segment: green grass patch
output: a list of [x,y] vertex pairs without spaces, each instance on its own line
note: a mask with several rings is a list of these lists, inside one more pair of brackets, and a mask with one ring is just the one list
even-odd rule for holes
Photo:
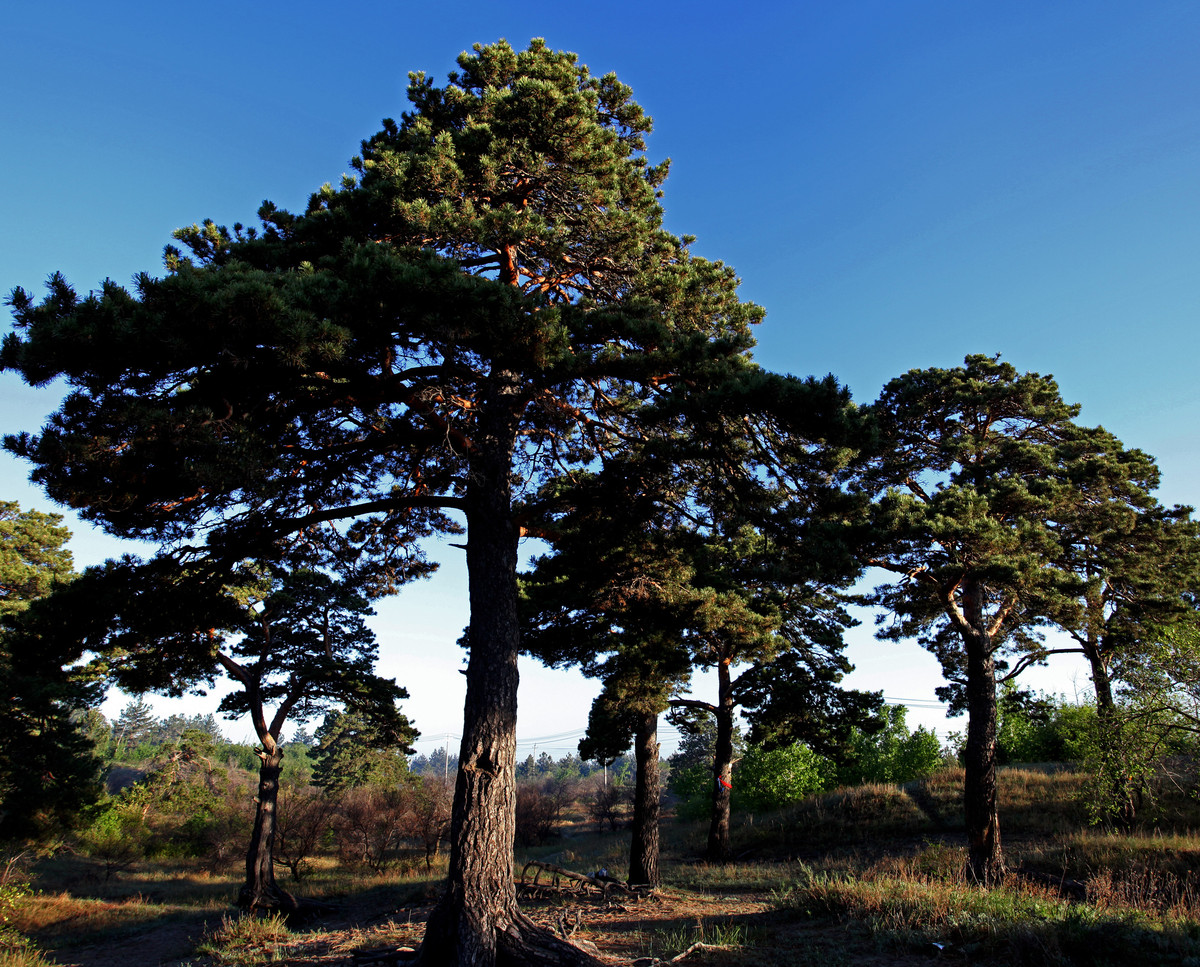
[[207,932],[197,948],[197,954],[208,957],[216,965],[254,965],[285,962],[287,947],[294,939],[282,913],[269,916],[242,915],[236,918],[224,917],[220,927]]
[[967,881],[954,854],[938,846],[905,862],[894,860],[857,873],[824,871],[801,866],[794,881],[775,893],[776,907],[803,919],[852,921],[864,926],[881,945],[899,951],[952,954],[978,963],[1055,965],[1200,964],[1200,927],[1194,918],[1112,902],[1071,902],[1052,890],[1014,878],[1005,886],[987,889]]

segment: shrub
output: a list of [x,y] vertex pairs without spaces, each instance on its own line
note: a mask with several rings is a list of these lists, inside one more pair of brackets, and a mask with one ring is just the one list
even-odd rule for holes
[[876,731],[853,728],[838,770],[838,781],[843,785],[856,785],[866,783],[904,783],[930,776],[943,765],[944,754],[936,734],[922,727],[910,733],[905,721],[907,710],[904,706],[888,706],[881,710]]
[[1091,704],[1070,703],[1060,696],[1036,695],[1005,682],[998,699],[997,759],[1000,764],[1077,761],[1085,758],[1093,745],[1098,724],[1096,708]]
[[78,834],[78,846],[84,854],[98,860],[103,864],[105,879],[110,879],[115,873],[125,869],[146,855],[151,837],[145,824],[143,811],[125,802],[113,802],[99,812],[90,824]]
[[831,762],[799,742],[778,749],[768,750],[752,745],[738,764],[733,777],[733,803],[737,808],[762,811],[776,809],[801,801],[810,794],[823,791],[831,786],[835,769]]
[[316,851],[325,835],[331,830],[338,803],[336,799],[324,791],[311,786],[284,783],[279,790],[273,858],[275,862],[287,868],[296,882],[307,874],[308,860]]
[[600,827],[606,825],[614,832],[625,818],[628,801],[628,787],[612,781],[607,784],[597,783],[593,794],[588,804],[588,812]]
[[559,811],[553,796],[547,793],[537,784],[527,783],[518,787],[516,803],[516,840],[519,845],[526,846],[538,845],[546,841],[553,834],[553,830]]
[[425,850],[426,869],[431,869],[433,858],[438,855],[442,841],[449,836],[452,809],[454,780],[440,776],[411,776],[409,782],[411,793],[411,807],[406,819],[405,835],[420,842]]
[[347,866],[364,866],[377,873],[382,872],[394,861],[403,843],[403,820],[411,805],[404,789],[380,789],[376,787],[365,786],[347,790],[343,796],[334,821],[334,833],[340,860]]

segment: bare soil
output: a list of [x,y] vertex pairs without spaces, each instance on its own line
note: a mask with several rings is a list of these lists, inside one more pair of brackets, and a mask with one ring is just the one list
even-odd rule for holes
[[[859,927],[796,920],[794,915],[777,912],[767,893],[753,892],[713,895],[665,889],[648,898],[623,902],[591,898],[528,901],[522,905],[538,924],[595,945],[602,959],[615,965],[664,963],[699,939],[705,943],[680,962],[687,965],[726,965],[730,967],[776,967],[781,964],[820,967],[928,964],[930,957],[880,950]],[[283,963],[297,967],[349,964],[355,953],[413,947],[419,943],[431,903],[397,909],[382,896],[366,895],[347,900],[343,906],[295,928],[293,939],[280,952]],[[206,930],[216,930],[228,912],[174,917],[99,942],[50,950],[47,958],[64,967],[201,967],[213,962],[194,953]],[[739,942],[722,947],[719,940],[733,932]],[[269,963],[270,955],[264,951],[262,962]]]

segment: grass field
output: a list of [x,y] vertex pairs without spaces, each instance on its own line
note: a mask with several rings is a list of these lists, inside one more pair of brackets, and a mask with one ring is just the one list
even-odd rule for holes
[[[574,897],[541,898],[524,903],[534,920],[594,945],[612,963],[664,961],[691,949],[685,963],[724,965],[860,965],[949,963],[1049,965],[1200,964],[1200,834],[1200,812],[1188,790],[1165,787],[1144,829],[1120,836],[1087,829],[1077,799],[1082,779],[1070,771],[1031,767],[1001,772],[1001,823],[1012,875],[1003,886],[986,890],[966,879],[961,834],[962,773],[950,770],[916,785],[859,787],[814,797],[782,813],[734,816],[734,862],[715,866],[698,860],[705,830],[699,825],[664,822],[664,887],[651,899],[614,902]],[[3,896],[5,924],[0,940],[0,967],[255,964],[329,965],[348,962],[354,951],[416,945],[440,883],[441,871],[351,875],[328,859],[317,863],[301,892],[330,904],[320,916],[302,924],[240,918],[229,904],[238,884],[237,868],[217,874],[185,861],[145,863],[107,877],[86,858],[62,854],[35,864],[25,889],[14,875]],[[618,876],[625,865],[626,837],[577,823],[548,845],[520,852],[518,866],[533,858],[583,872],[603,867]]]

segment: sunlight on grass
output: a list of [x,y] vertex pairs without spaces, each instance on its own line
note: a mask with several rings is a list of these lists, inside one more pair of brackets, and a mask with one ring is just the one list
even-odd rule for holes
[[729,948],[737,948],[752,945],[756,939],[744,924],[737,924],[727,921],[715,921],[698,918],[693,926],[643,932],[643,957],[671,958],[697,943]]
[[1200,928],[1193,915],[1182,916],[1177,909],[1150,910],[1134,890],[1124,901],[1112,891],[1093,897],[1089,887],[1088,903],[1067,901],[1055,890],[1014,877],[1003,887],[986,889],[968,881],[955,854],[935,845],[929,855],[921,854],[906,861],[895,858],[852,875],[801,868],[795,881],[775,894],[776,907],[804,918],[851,920],[864,924],[879,941],[895,949],[929,951],[933,945],[972,956],[985,955],[1002,961],[1053,964],[1092,963],[1098,949],[1113,963],[1189,963],[1200,956]]
[[283,962],[287,944],[294,938],[281,913],[270,916],[244,915],[236,918],[224,917],[220,928],[207,932],[197,948],[197,953],[208,957],[217,965],[252,965]]

